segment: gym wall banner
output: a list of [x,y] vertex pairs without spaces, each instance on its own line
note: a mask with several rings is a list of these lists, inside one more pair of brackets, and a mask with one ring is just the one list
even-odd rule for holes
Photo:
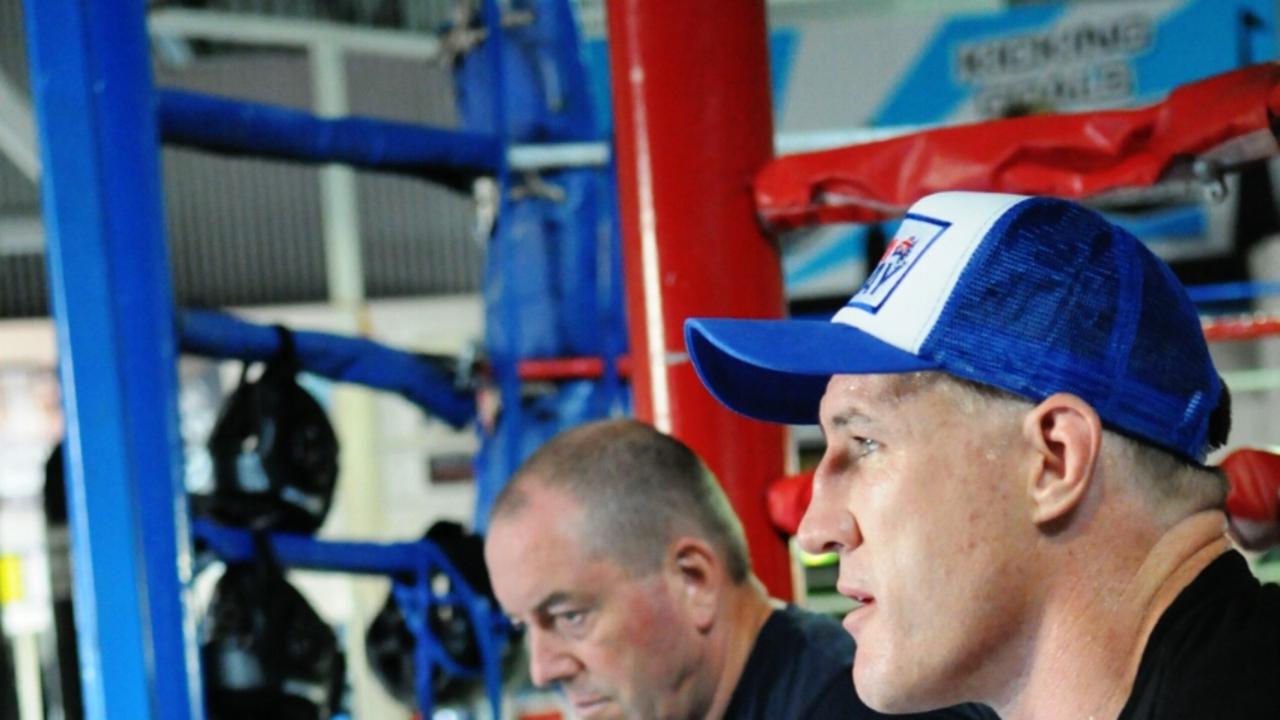
[[[770,17],[776,131],[783,137],[834,134],[860,128],[964,123],[1027,112],[1066,112],[1140,105],[1161,100],[1172,87],[1275,56],[1275,8],[1273,0],[1139,0],[1124,2],[1041,5],[959,15],[940,12],[854,13],[845,6],[778,6]],[[867,226],[821,227],[790,234],[783,248],[788,293],[793,299],[847,295],[865,273]],[[1235,192],[1226,203],[1214,204],[1201,200],[1115,217],[1167,259],[1189,259],[1229,253],[1235,226]],[[892,237],[893,226],[881,229]]]

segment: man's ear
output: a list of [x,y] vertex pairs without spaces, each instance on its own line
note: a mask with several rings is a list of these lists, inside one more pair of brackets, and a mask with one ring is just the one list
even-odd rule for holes
[[1090,405],[1075,395],[1058,393],[1042,401],[1025,416],[1022,429],[1035,454],[1035,464],[1028,480],[1034,522],[1041,526],[1056,523],[1067,517],[1081,504],[1091,484],[1100,451],[1103,431],[1100,418]]
[[667,564],[680,602],[688,609],[698,629],[704,631],[710,628],[718,613],[719,598],[727,581],[724,566],[715,551],[706,541],[698,537],[678,537],[669,547]]

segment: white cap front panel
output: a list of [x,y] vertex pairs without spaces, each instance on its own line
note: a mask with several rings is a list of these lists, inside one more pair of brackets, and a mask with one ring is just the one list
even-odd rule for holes
[[911,207],[882,258],[858,292],[831,321],[853,326],[907,352],[918,353],[974,251],[998,219],[1013,206],[1028,198],[1019,195],[959,192],[946,192],[925,196]]

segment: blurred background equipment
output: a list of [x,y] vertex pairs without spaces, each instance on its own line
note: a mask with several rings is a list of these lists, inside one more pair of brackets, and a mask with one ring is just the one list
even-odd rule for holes
[[[8,679],[15,677],[15,670],[10,643],[0,632],[0,720],[20,720],[16,684]],[[0,627],[2,627],[4,615],[3,608],[4,603],[0,601]]]
[[328,720],[338,708],[344,686],[344,659],[332,630],[287,580],[271,559],[261,557],[253,564],[230,564],[216,583],[204,625],[201,654],[210,720]]
[[66,484],[64,471],[63,444],[59,442],[46,460],[43,498],[46,520],[47,561],[52,609],[52,623],[46,635],[43,651],[42,665],[46,679],[48,703],[55,711],[60,710],[63,720],[79,720],[84,717],[82,704],[72,587],[71,563],[72,557],[67,517]]
[[[379,680],[397,700],[409,707],[416,708],[415,638],[393,590],[365,634],[366,656]],[[433,604],[428,607],[426,620],[429,631],[452,661],[464,667],[480,671],[483,661],[477,633],[485,631],[477,627],[464,606],[449,604]],[[425,539],[437,545],[475,592],[485,597],[496,607],[497,603],[490,585],[483,555],[483,538],[469,533],[458,523],[443,521],[434,524],[425,535]],[[460,677],[436,666],[431,679],[437,703],[446,705],[459,702],[483,687],[482,676]],[[450,581],[446,573],[437,572],[429,579],[434,587],[447,590]],[[509,658],[513,649],[509,644],[503,658]]]
[[336,436],[321,405],[296,382],[299,365],[291,331],[279,327],[281,346],[256,380],[249,379],[249,363],[244,366],[239,385],[228,400],[208,442],[214,469],[213,492],[196,499],[196,512],[203,512],[224,523],[256,530],[313,533],[323,524],[331,505],[338,474],[338,448]]

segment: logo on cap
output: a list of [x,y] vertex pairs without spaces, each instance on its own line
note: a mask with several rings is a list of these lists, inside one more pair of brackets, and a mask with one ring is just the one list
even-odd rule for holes
[[906,216],[876,267],[871,272],[861,288],[846,305],[859,308],[874,314],[879,310],[922,256],[942,233],[951,225],[947,222],[915,214]]

